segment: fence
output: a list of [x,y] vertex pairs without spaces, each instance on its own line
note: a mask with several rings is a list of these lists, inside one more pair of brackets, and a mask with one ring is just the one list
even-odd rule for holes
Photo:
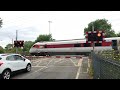
[[[91,59],[92,57],[93,71],[93,78],[96,79],[120,79],[120,61],[118,60],[113,60],[112,58],[110,59],[111,58],[106,58],[103,56],[101,55],[103,54],[100,54],[92,52],[91,55],[92,55]],[[110,57],[112,56],[107,56]]]

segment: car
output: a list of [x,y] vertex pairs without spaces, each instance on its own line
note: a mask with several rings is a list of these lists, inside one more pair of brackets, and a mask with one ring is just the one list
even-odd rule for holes
[[10,79],[11,78],[11,74],[16,71],[23,70],[27,71],[25,72],[30,72],[31,70],[32,65],[31,67],[31,61],[19,54],[0,54],[0,77],[3,79]]

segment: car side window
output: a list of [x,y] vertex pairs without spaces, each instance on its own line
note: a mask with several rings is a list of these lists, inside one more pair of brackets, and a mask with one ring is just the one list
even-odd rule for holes
[[17,60],[24,60],[24,58],[22,58],[22,57],[18,55],[14,55],[16,61]]
[[5,59],[7,60],[10,60],[11,61],[15,60],[14,56],[12,55],[13,56],[9,56]]

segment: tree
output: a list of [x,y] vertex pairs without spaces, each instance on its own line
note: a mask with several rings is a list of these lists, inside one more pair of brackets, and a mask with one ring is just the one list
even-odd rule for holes
[[6,50],[7,48],[8,50],[13,48],[13,44],[7,44],[6,46]]
[[56,39],[52,39],[52,35],[50,33],[49,35],[45,34],[46,35],[39,35],[35,41],[34,43],[42,41],[52,41]]
[[3,23],[1,17],[0,19],[0,26],[1,28]]
[[23,50],[24,53],[29,54],[29,51],[32,46],[34,43],[31,41],[25,41],[24,45]]
[[115,35],[118,37],[120,37],[120,32]]
[[116,37],[115,31],[111,29],[113,28],[111,28],[112,26],[109,22],[108,24],[108,20],[104,19],[98,19],[94,21],[89,23],[87,29],[85,26],[84,31],[84,36],[87,31],[92,31],[92,26],[94,26],[94,30],[101,30],[105,32],[105,36],[108,37]]
[[0,53],[4,53],[4,50],[2,46],[0,46]]
[[13,44],[7,44],[5,48],[5,52],[8,53],[15,53],[15,47],[14,49]]

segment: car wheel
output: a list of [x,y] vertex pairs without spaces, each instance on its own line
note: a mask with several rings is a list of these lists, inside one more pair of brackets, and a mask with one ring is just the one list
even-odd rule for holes
[[29,72],[31,71],[31,64],[28,64],[26,67],[26,71]]
[[5,70],[2,74],[2,79],[10,79],[11,75],[11,71],[9,70]]

